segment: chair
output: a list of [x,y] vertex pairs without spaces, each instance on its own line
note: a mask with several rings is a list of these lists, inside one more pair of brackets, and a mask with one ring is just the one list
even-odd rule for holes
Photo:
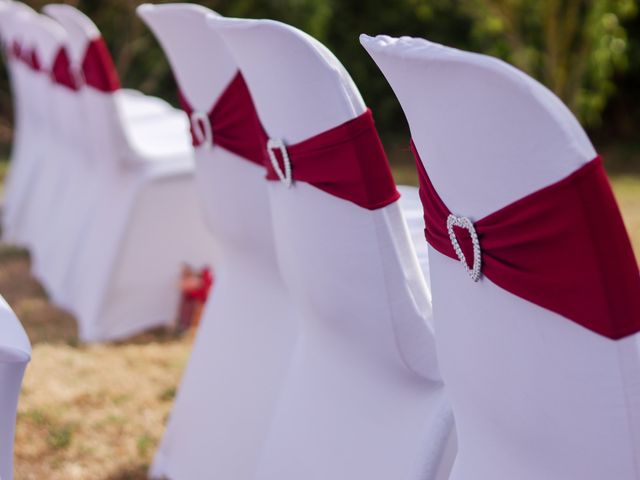
[[6,302],[0,296],[0,477],[4,480],[11,480],[13,476],[13,450],[17,405],[24,372],[31,356],[31,349],[29,341],[20,323]]
[[38,15],[22,2],[6,2],[0,19],[6,62],[10,80],[14,105],[14,116],[15,122],[10,167],[5,180],[3,216],[3,239],[12,243],[24,245],[28,243],[21,224],[21,216],[24,206],[30,199],[29,181],[41,155],[44,123],[41,113],[42,109],[38,102],[42,100],[36,90],[45,82],[47,76],[32,61],[39,61],[37,52],[34,53],[31,30],[26,26],[28,19]]
[[[448,478],[447,459],[456,448],[451,436],[452,420],[438,371],[433,334],[430,324],[431,307],[427,291],[397,199],[389,168],[373,125],[359,130],[369,116],[357,88],[338,60],[318,41],[288,25],[268,20],[245,20],[210,17],[210,26],[223,37],[246,79],[265,131],[264,143],[270,157],[269,177],[269,193],[279,265],[291,298],[291,308],[300,323],[300,334],[255,478],[259,480],[330,479],[421,479]],[[362,163],[335,163],[344,156]],[[314,184],[299,180],[304,169],[311,180]],[[344,146],[367,154],[352,156]],[[327,137],[338,135],[335,145]]]
[[43,217],[36,219],[38,226],[46,227],[47,235],[40,236],[32,254],[33,270],[57,304],[72,309],[74,304],[67,294],[65,278],[76,250],[94,210],[104,184],[95,157],[100,154],[102,145],[99,140],[103,137],[92,125],[84,120],[86,116],[94,117],[98,128],[109,128],[103,124],[108,115],[92,105],[92,90],[112,95],[117,99],[118,111],[127,131],[132,131],[132,137],[137,140],[140,132],[144,133],[143,143],[166,143],[167,139],[176,141],[185,149],[184,115],[163,101],[139,94],[129,94],[119,89],[119,80],[109,54],[95,25],[76,9],[66,5],[46,5],[43,11],[65,28],[68,40],[66,44],[72,70],[79,83],[73,94],[66,96],[52,109],[53,117],[61,117],[54,124],[65,125],[66,135],[61,134],[56,137],[65,141],[76,155],[67,154],[63,157],[68,165],[63,169],[63,184],[58,186],[55,205]]
[[182,4],[148,5],[138,7],[138,13],[158,39],[168,58],[182,95],[185,108],[190,112],[196,145],[196,182],[200,203],[213,238],[212,249],[216,279],[215,289],[206,306],[187,369],[182,380],[162,442],[156,454],[151,470],[152,478],[191,479],[227,478],[237,480],[251,480],[272,417],[297,334],[297,323],[288,310],[288,298],[276,263],[268,195],[261,149],[253,156],[236,149],[229,139],[236,133],[241,144],[258,145],[255,133],[237,128],[253,115],[253,107],[236,65],[219,36],[206,25],[206,16],[212,11],[197,5]]
[[[80,236],[73,240],[73,250],[59,284],[51,282],[55,301],[72,311],[78,319],[80,338],[86,341],[101,341],[123,338],[146,329],[170,323],[176,314],[179,297],[177,283],[183,262],[199,265],[210,261],[211,238],[205,227],[198,209],[193,182],[193,152],[188,140],[187,121],[182,112],[170,122],[128,121],[121,111],[118,89],[103,91],[90,85],[83,85],[78,117],[84,124],[81,134],[90,139],[79,147],[86,148],[88,157],[77,156],[78,161],[89,160],[93,178],[85,177],[96,188],[91,196],[76,201],[85,203],[83,212],[75,215],[81,224]],[[72,47],[73,52],[83,52],[95,38],[96,26],[84,28],[84,48]],[[100,56],[98,60],[103,73],[110,73],[108,57]],[[87,17],[74,9],[76,21],[92,24]],[[79,29],[73,29],[68,41],[77,42]],[[80,97],[68,98],[70,104]]]
[[[65,209],[69,195],[88,183],[84,175],[83,166],[88,156],[85,139],[86,128],[79,93],[81,87],[74,60],[75,54],[70,44],[70,37],[60,25],[51,18],[38,14],[30,17],[24,28],[33,33],[37,51],[47,69],[41,72],[41,84],[31,86],[30,95],[36,97],[44,127],[38,164],[29,177],[28,200],[20,211],[17,222],[25,238],[31,254],[32,270],[55,301],[55,297],[48,273],[43,267],[53,260],[43,254],[47,247],[56,237],[55,225],[57,217],[72,214]],[[76,197],[74,201],[76,205],[86,205],[86,198]],[[65,257],[60,260],[68,264],[69,258]],[[61,251],[52,253],[59,256]]]
[[[362,35],[361,42],[389,81],[405,111],[419,158],[418,167],[427,173],[432,188],[425,181],[422,194],[435,188],[441,202],[456,215],[464,215],[476,224],[482,268],[476,282],[471,281],[460,262],[429,245],[429,258],[440,365],[455,415],[459,448],[451,480],[520,479],[640,479],[640,362],[637,329],[613,316],[612,324],[625,333],[614,336],[579,323],[577,319],[525,299],[522,295],[545,294],[553,301],[568,301],[567,309],[591,304],[590,295],[568,296],[574,286],[551,276],[534,277],[535,288],[515,294],[494,274],[497,254],[487,246],[499,241],[512,250],[504,254],[508,258],[535,248],[541,254],[531,256],[534,263],[546,264],[545,251],[556,249],[567,235],[575,234],[577,223],[597,214],[601,205],[609,203],[611,220],[597,218],[597,222],[612,222],[606,228],[611,251],[587,254],[577,270],[561,269],[559,279],[579,272],[577,279],[587,276],[592,255],[600,263],[601,273],[594,278],[597,289],[616,277],[630,280],[620,291],[640,286],[631,249],[606,181],[574,202],[553,202],[544,215],[497,239],[486,231],[486,219],[517,207],[540,208],[544,195],[568,185],[593,164],[596,153],[577,121],[557,97],[531,78],[500,60],[412,38],[370,37]],[[526,242],[528,230],[557,212],[570,228]],[[560,261],[596,244],[597,231],[590,231],[561,251]],[[638,313],[639,295],[630,295],[620,304],[605,297],[611,307]],[[425,204],[426,218],[439,202],[430,194]],[[456,242],[462,242],[472,234],[453,228]],[[427,221],[427,234],[447,228]],[[515,271],[527,282],[536,269]],[[508,243],[522,234],[522,245]],[[616,263],[621,254],[628,260]],[[620,269],[611,275],[611,265]]]

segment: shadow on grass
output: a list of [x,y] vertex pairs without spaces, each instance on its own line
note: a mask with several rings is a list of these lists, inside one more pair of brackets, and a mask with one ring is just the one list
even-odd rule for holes
[[148,480],[148,465],[136,465],[134,466],[128,466],[111,474],[102,480]]

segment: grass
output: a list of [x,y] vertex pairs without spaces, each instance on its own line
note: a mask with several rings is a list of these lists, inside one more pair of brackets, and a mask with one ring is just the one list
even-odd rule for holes
[[146,478],[146,472],[162,434],[181,373],[186,363],[191,343],[190,338],[174,338],[162,330],[139,336],[129,342],[100,345],[79,345],[74,319],[48,302],[42,289],[30,275],[28,253],[0,244],[0,292],[12,306],[23,323],[33,344],[33,357],[25,376],[18,411],[15,448],[15,480],[71,480],[76,479],[133,480]]
[[[147,470],[162,434],[191,346],[191,338],[174,338],[162,331],[142,335],[127,342],[98,345],[81,345],[78,341],[75,323],[72,317],[49,303],[43,290],[30,275],[28,254],[22,250],[0,244],[0,292],[12,306],[23,323],[33,344],[33,359],[27,370],[19,405],[15,449],[16,480],[132,480],[145,479]],[[617,172],[612,174],[612,182],[637,254],[640,258],[640,175],[630,172]],[[394,162],[394,174],[400,183],[416,184],[414,166],[408,162]]]

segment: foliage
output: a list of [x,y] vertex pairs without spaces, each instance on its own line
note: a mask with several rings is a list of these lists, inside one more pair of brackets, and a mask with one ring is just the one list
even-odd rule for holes
[[[633,135],[631,124],[640,112],[637,83],[640,66],[640,42],[637,18],[638,0],[398,0],[391,2],[380,0],[205,0],[200,3],[227,16],[273,18],[293,25],[311,34],[327,45],[345,65],[360,88],[366,101],[375,110],[378,125],[386,138],[401,135],[406,139],[406,128],[401,110],[384,78],[358,42],[359,33],[419,36],[461,48],[484,52],[504,58],[539,79],[560,96],[593,131],[605,131],[609,136],[621,133],[606,126],[601,115],[612,115],[623,133]],[[125,85],[175,102],[175,88],[169,67],[155,39],[135,14],[139,0],[65,0],[86,12],[97,24],[105,36]],[[0,119],[8,107],[8,95],[2,93],[3,88],[0,92]],[[47,0],[26,0],[35,8],[40,8]],[[3,126],[0,120],[0,145],[3,137]]]
[[462,9],[475,19],[473,33],[479,45],[483,50],[506,58],[517,66],[539,79],[551,89],[587,124],[596,125],[602,120],[600,116],[615,88],[613,80],[616,70],[624,69],[627,65],[628,37],[622,21],[635,15],[637,9],[636,0],[462,0]]

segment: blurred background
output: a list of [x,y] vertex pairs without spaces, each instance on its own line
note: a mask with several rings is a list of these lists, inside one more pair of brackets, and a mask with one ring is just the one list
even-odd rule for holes
[[[210,0],[198,2],[226,16],[273,18],[299,27],[327,45],[348,69],[373,112],[399,182],[415,183],[415,170],[407,148],[409,135],[404,116],[389,86],[358,41],[359,33],[417,36],[456,47],[498,56],[521,68],[553,90],[577,115],[603,156],[637,253],[640,249],[640,0]],[[160,439],[191,345],[192,333],[178,338],[169,332],[152,332],[121,344],[79,345],[74,319],[48,302],[45,292],[30,275],[28,253],[0,243],[0,291],[24,323],[34,347],[32,364],[28,368],[20,401],[16,439],[16,479],[88,479],[121,480],[146,478],[146,471]],[[74,0],[67,2],[81,9],[95,21],[106,39],[125,87],[135,88],[177,104],[175,84],[163,54],[154,38],[135,14],[138,0]],[[0,65],[0,185],[10,156],[12,129],[12,101],[4,65]],[[46,0],[25,0],[38,11]]]
[[[588,130],[600,151],[607,153],[615,146],[609,162],[627,168],[640,167],[638,126],[640,122],[640,21],[638,0],[353,0],[206,0],[198,2],[226,16],[272,18],[289,23],[309,33],[327,45],[350,72],[368,104],[373,110],[384,141],[391,150],[399,143],[406,144],[407,130],[403,115],[395,98],[385,80],[358,42],[359,33],[419,36],[448,45],[501,57],[538,79],[557,94],[574,112]],[[72,0],[67,2],[80,8],[94,20],[104,35],[114,57],[124,85],[167,99],[176,105],[175,87],[168,65],[156,41],[134,13],[138,0]],[[0,75],[0,152],[7,156],[11,137],[11,102],[5,72]],[[37,10],[48,2],[44,0],[25,0]]]

